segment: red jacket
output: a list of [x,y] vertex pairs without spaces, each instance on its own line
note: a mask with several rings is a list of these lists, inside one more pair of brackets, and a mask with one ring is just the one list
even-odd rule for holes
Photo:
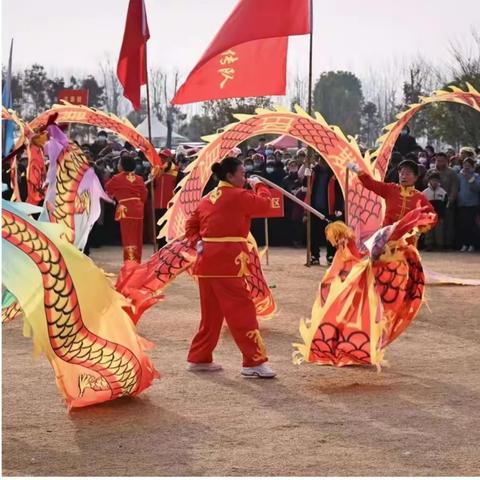
[[165,172],[161,170],[155,175],[154,184],[154,193],[155,209],[168,209],[168,204],[173,197],[177,179],[178,171],[173,163],[169,170]]
[[187,221],[185,234],[193,246],[200,238],[203,243],[203,249],[197,257],[193,273],[201,277],[240,277],[250,275],[248,260],[249,246],[247,242],[252,216],[260,216],[270,210],[271,196],[269,189],[264,184],[258,184],[255,193],[242,188],[237,188],[226,182],[220,182],[216,188],[201,200],[196,210]]
[[115,215],[115,220],[121,220],[122,218],[139,219],[143,219],[144,213],[144,203],[147,197],[147,189],[144,183],[143,178],[131,172],[122,172],[112,177],[106,184],[105,187],[107,194],[118,202]]
[[404,217],[407,213],[416,208],[425,206],[429,207],[429,211],[434,213],[434,209],[430,203],[422,193],[416,190],[413,186],[409,187],[405,187],[394,183],[386,183],[375,180],[368,174],[361,172],[358,178],[365,188],[372,191],[381,197],[385,199],[386,208],[383,226],[390,225]]

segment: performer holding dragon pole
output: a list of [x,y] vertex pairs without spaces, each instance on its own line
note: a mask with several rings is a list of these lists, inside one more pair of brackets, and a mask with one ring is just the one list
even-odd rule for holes
[[365,187],[385,199],[386,211],[383,226],[364,242],[359,242],[353,230],[342,222],[332,222],[326,228],[327,240],[337,248],[333,263],[322,279],[309,323],[301,322],[300,331],[304,344],[296,344],[297,350],[293,360],[298,363],[305,361],[336,366],[373,364],[380,368],[383,362],[386,349],[413,321],[422,304],[425,280],[420,257],[416,248],[416,240],[419,233],[427,231],[435,225],[436,217],[432,206],[424,196],[414,188],[418,173],[416,162],[406,161],[399,165],[400,185],[376,181],[354,164],[349,164],[347,168],[359,174],[359,179]]
[[358,178],[365,188],[374,192],[385,200],[386,208],[384,220],[382,226],[390,225],[397,221],[401,220],[407,213],[418,207],[428,207],[427,212],[434,213],[434,209],[430,203],[422,193],[416,190],[414,186],[419,174],[418,166],[413,160],[403,160],[398,167],[400,184],[383,182],[375,180],[366,172],[362,172],[357,164],[349,163],[347,166],[350,170],[358,174]]
[[105,186],[106,192],[118,202],[115,215],[115,219],[120,222],[121,236],[122,240],[124,261],[134,261],[140,264],[142,255],[143,241],[143,228],[144,206],[147,196],[147,190],[141,176],[134,174],[135,164],[135,160],[129,156],[123,156],[120,160],[120,172],[107,182]]
[[250,247],[247,240],[252,216],[260,216],[269,210],[271,199],[270,191],[257,177],[247,180],[254,192],[243,189],[246,182],[244,167],[239,159],[232,157],[227,157],[219,163],[214,163],[211,170],[219,180],[219,186],[202,199],[195,211],[186,223],[185,235],[192,245],[196,245],[198,254],[193,273],[198,277],[201,307],[201,321],[199,330],[192,342],[188,357],[189,371],[211,371],[220,370],[221,366],[213,362],[212,355],[218,341],[224,318],[243,356],[243,364],[242,375],[249,377],[272,378],[276,375],[266,363],[268,359],[257,321],[255,307],[247,288],[246,277],[250,275],[248,260]]

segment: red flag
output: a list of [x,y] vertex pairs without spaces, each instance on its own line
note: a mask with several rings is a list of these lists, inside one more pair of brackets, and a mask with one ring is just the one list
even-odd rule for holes
[[180,104],[189,103],[212,99],[269,95],[281,95],[285,93],[286,85],[286,66],[288,42],[288,37],[273,38],[250,41],[231,48],[216,56],[193,72],[178,91],[172,103]]
[[302,35],[310,32],[310,15],[309,0],[240,0],[235,8],[173,99],[173,104],[189,103],[208,99],[285,94],[286,86],[286,59],[289,35]]
[[127,16],[125,31],[117,68],[117,76],[124,89],[124,96],[130,100],[135,110],[140,109],[140,94],[141,86],[147,83],[146,66],[146,43],[150,37],[147,20],[145,6],[143,0],[130,0]]

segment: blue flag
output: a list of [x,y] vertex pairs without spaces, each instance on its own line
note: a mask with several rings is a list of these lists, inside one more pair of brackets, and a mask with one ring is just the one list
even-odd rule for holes
[[[4,85],[3,84],[2,97],[2,104],[6,109],[12,108],[13,103],[11,87],[12,73],[12,62],[13,40],[12,38],[10,50],[9,63]],[[14,122],[10,121],[2,121],[2,140],[3,138],[2,158],[8,155],[14,147]]]

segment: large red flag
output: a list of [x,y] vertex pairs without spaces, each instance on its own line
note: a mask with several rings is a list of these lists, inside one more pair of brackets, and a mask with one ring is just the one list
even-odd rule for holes
[[240,0],[235,8],[173,99],[174,104],[188,103],[211,99],[236,97],[286,94],[286,62],[288,43],[288,36],[310,33],[310,15],[309,0]]
[[124,96],[130,100],[135,110],[140,109],[140,94],[141,86],[147,83],[146,66],[146,43],[150,37],[147,20],[145,6],[143,0],[130,0],[127,16],[124,36],[117,67],[117,76],[124,89]]

